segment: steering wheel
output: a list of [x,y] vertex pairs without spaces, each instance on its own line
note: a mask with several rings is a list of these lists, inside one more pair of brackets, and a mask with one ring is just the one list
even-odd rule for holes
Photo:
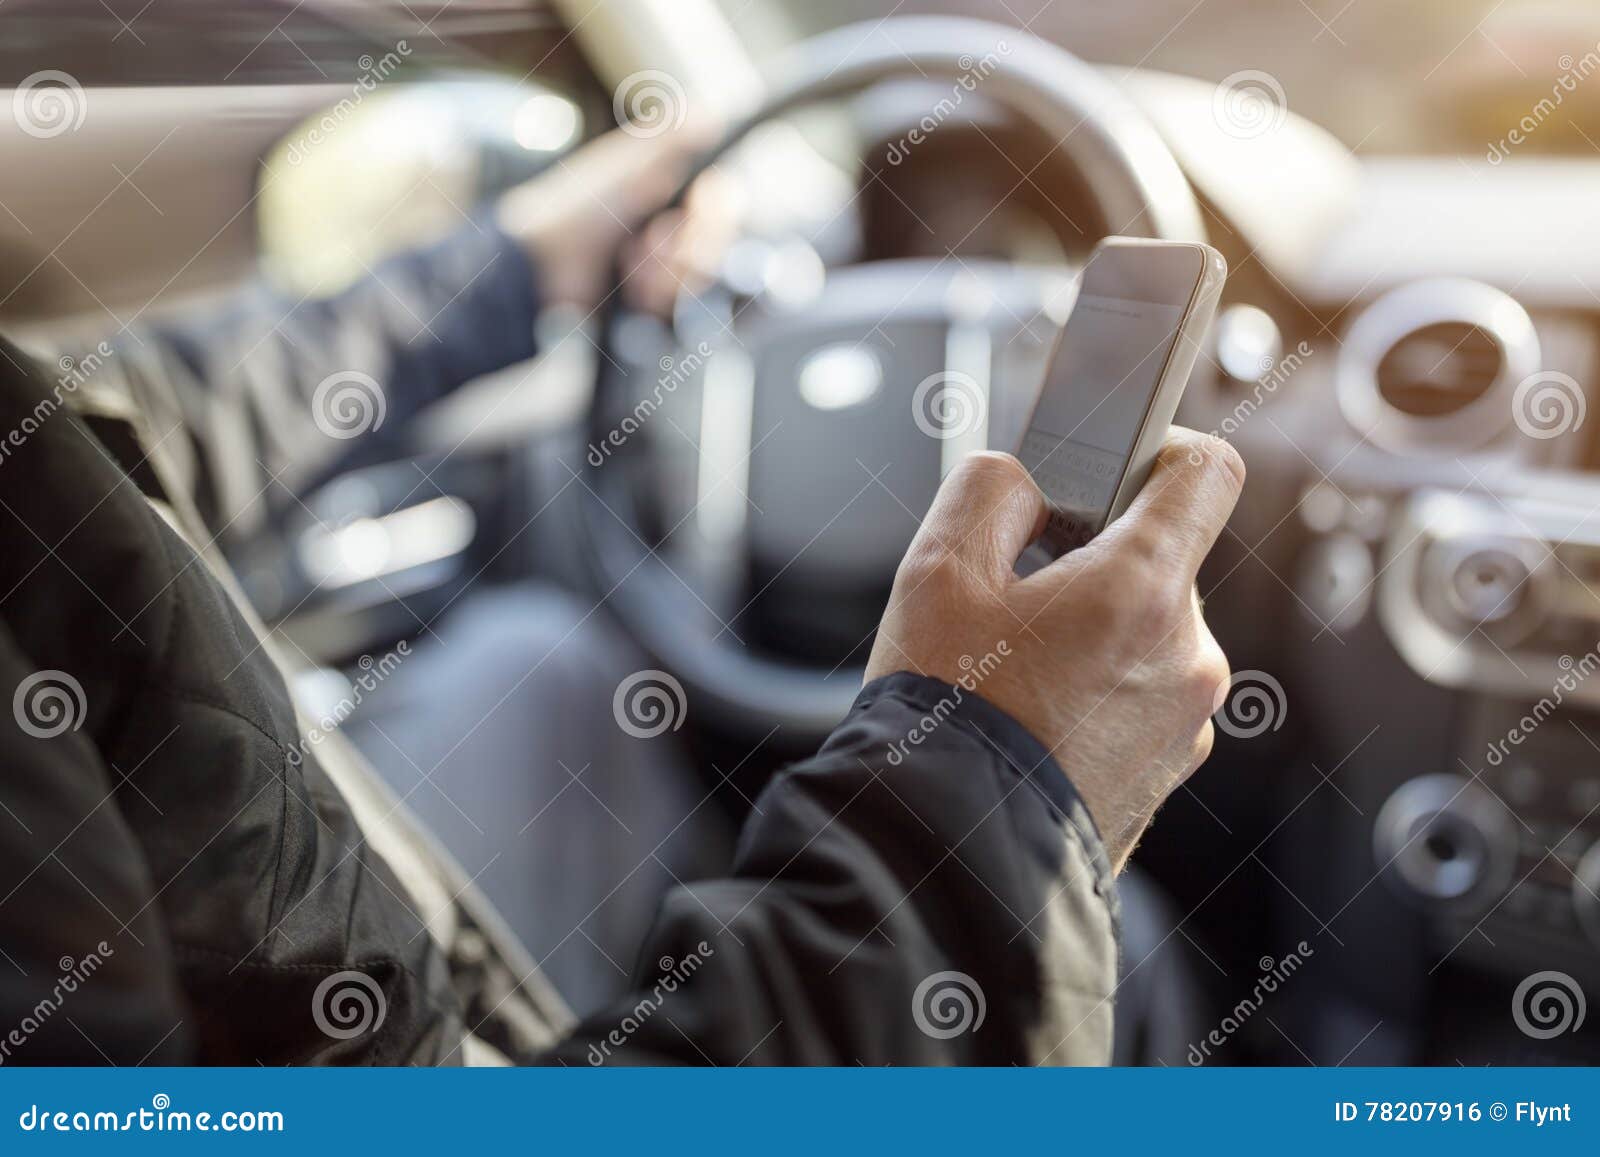
[[[767,277],[755,288],[722,283],[678,310],[673,354],[640,356],[621,321],[606,326],[591,413],[581,524],[593,579],[626,630],[688,690],[692,709],[727,724],[812,745],[836,726],[861,686],[863,661],[896,568],[947,467],[965,451],[1016,443],[1073,286],[1070,276],[993,261],[959,259],[878,261],[823,271],[803,239],[768,246]],[[755,128],[800,107],[898,78],[962,83],[984,61],[981,93],[1057,143],[1113,231],[1152,238],[1203,240],[1202,214],[1177,162],[1142,114],[1100,72],[1061,49],[1014,28],[966,18],[906,17],[840,29],[801,44],[793,68],[761,107],[728,131],[678,192]],[[674,506],[661,496],[693,475],[693,504]]]

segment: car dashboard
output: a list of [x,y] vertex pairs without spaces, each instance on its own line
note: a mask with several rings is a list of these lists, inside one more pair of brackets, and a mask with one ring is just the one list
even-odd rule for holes
[[[1263,948],[1307,939],[1339,948],[1317,960],[1282,1027],[1263,1055],[1366,1063],[1492,1061],[1512,1050],[1531,1063],[1579,1059],[1568,1042],[1507,1041],[1501,1013],[1518,979],[1545,968],[1600,981],[1600,650],[1600,420],[1592,416],[1600,361],[1600,239],[1590,207],[1600,189],[1600,164],[1577,160],[1353,157],[1312,127],[1292,122],[1301,164],[1224,146],[1222,164],[1178,135],[1195,117],[1169,105],[1150,109],[1200,194],[1211,241],[1229,258],[1230,279],[1208,351],[1190,384],[1179,421],[1230,439],[1246,457],[1251,479],[1234,519],[1200,578],[1208,620],[1264,714],[1219,733],[1216,753],[1148,837],[1139,857],[1176,896],[1207,958],[1249,971]],[[1051,148],[980,112],[917,152],[869,169],[863,192],[864,249],[1074,264],[1109,230],[1072,174],[1054,171]],[[1156,77],[1146,95],[1183,104],[1183,81]],[[1192,864],[1239,864],[1220,880]]]

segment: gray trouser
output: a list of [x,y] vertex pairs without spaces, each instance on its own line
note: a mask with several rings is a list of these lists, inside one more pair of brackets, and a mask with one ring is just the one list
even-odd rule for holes
[[591,1012],[622,990],[661,894],[674,883],[723,872],[731,854],[731,825],[683,757],[676,735],[637,739],[620,729],[611,711],[617,685],[646,664],[603,617],[554,588],[527,586],[472,594],[365,701],[345,729],[373,765],[458,860],[513,928],[578,1016]]
[[[618,684],[648,664],[606,619],[557,589],[530,585],[471,594],[367,700],[345,729],[375,767],[465,868],[524,942],[576,1014],[585,1016],[622,991],[661,895],[673,884],[718,873],[727,867],[734,833],[671,731],[652,739],[633,738],[618,725],[611,706]],[[1170,904],[1155,885],[1130,869],[1119,882],[1123,911],[1122,981],[1117,996],[1117,1063],[1183,1063],[1198,1003],[1184,940],[1175,934]]]

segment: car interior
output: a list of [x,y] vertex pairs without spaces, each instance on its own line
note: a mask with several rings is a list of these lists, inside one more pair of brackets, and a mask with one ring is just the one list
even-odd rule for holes
[[[684,687],[690,707],[678,739],[725,776],[705,788],[734,819],[785,764],[814,751],[853,701],[895,571],[944,474],[969,450],[1016,448],[1090,249],[1110,234],[1210,243],[1226,257],[1230,276],[1177,421],[1231,441],[1250,469],[1241,503],[1199,578],[1206,617],[1235,671],[1211,759],[1162,809],[1133,862],[1170,900],[1208,1025],[1220,1022],[1292,953],[1296,976],[1204,1058],[1207,1064],[1550,1064],[1600,1061],[1594,1032],[1531,1036],[1508,1011],[1520,982],[1553,970],[1600,994],[1600,678],[1600,419],[1584,420],[1600,365],[1600,49],[1588,4],[1410,0],[1387,4],[1005,0],[6,0],[2,81],[13,88],[49,60],[89,91],[119,89],[67,138],[0,133],[0,325],[25,346],[112,332],[208,302],[259,276],[296,296],[335,291],[395,250],[437,238],[616,122],[703,104],[727,127],[696,172],[716,167],[741,189],[740,230],[713,282],[657,318],[612,292],[592,314],[546,310],[538,358],[473,382],[409,422],[374,429],[229,558],[255,611],[312,664],[296,691],[327,695],[364,656],[425,635],[467,591],[538,580],[592,605]],[[928,406],[918,384],[958,374],[969,413]],[[609,435],[644,403],[653,417],[623,441]]]

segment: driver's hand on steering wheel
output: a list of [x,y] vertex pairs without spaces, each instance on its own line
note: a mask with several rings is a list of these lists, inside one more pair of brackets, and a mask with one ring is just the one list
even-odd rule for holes
[[669,132],[641,137],[619,128],[587,144],[538,177],[503,194],[496,208],[498,224],[523,245],[537,266],[545,302],[593,310],[608,289],[612,265],[620,253],[629,305],[665,315],[681,287],[694,292],[709,280],[731,239],[739,216],[731,183],[712,170],[696,181],[682,210],[658,212],[688,173],[696,156],[716,140],[716,128],[707,122],[691,120]]
[[[1049,750],[1075,786],[1099,828],[1114,871],[1121,870],[1157,808],[1208,756],[1214,738],[1210,717],[1230,677],[1227,661],[1203,620],[1195,586],[1197,569],[1221,532],[1241,490],[1246,470],[1237,452],[1223,440],[1174,427],[1147,483],[1129,510],[1094,540],[1026,578],[1016,577],[1014,562],[1045,526],[1046,500],[1023,466],[1009,454],[979,453],[966,458],[946,479],[901,566],[865,673],[868,680],[903,669],[961,684],[1011,714]],[[1004,656],[995,664],[974,665],[989,655]]]

